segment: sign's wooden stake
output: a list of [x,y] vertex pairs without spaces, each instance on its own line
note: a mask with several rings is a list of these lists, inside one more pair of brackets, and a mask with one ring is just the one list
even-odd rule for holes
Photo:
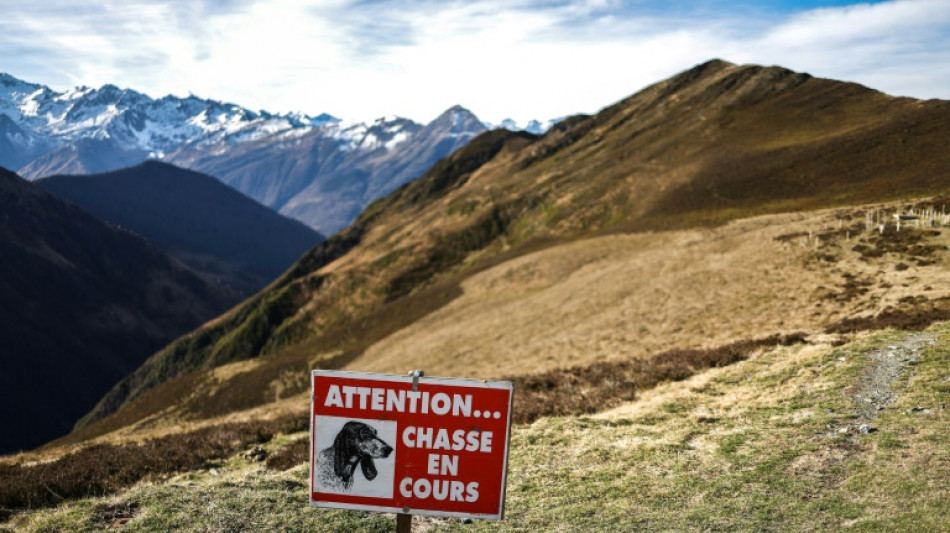
[[396,525],[396,533],[411,533],[412,527],[412,515],[400,513],[401,514],[397,514]]
[[[397,514],[396,527],[396,533],[411,533],[412,527],[412,521],[413,515],[408,513],[401,513]],[[413,378],[412,387],[412,391],[418,391],[418,387],[419,379],[424,376],[424,371],[417,369],[407,373]],[[406,508],[407,512],[410,509]]]

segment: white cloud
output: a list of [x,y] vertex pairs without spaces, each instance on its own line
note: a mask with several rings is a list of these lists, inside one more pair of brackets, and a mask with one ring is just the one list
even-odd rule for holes
[[426,121],[454,103],[465,105],[487,120],[547,118],[578,112],[593,112],[649,84],[715,56],[741,63],[779,64],[821,76],[858,81],[887,92],[922,97],[950,97],[950,2],[939,0],[900,0],[791,13],[730,9],[727,3],[707,3],[703,11],[673,10],[665,3],[625,3],[614,0],[421,1],[339,0],[213,0],[182,2],[151,0],[92,2],[80,0],[1,0],[4,5],[0,27],[1,71],[64,89],[68,85],[113,83],[155,95],[192,93],[274,111],[329,112],[348,119],[364,119],[395,113]]
[[927,98],[934,97],[950,98],[950,3],[940,0],[904,0],[874,4],[865,4],[833,9],[820,9],[798,15],[769,29],[761,38],[753,40],[747,52],[740,51],[734,56],[743,61],[770,61],[791,68],[805,70],[821,76],[856,81],[889,93]]
[[769,32],[768,40],[782,46],[810,46],[818,44],[826,47],[885,38],[910,39],[920,36],[907,33],[926,28],[942,21],[944,25],[950,16],[950,4],[942,0],[919,0],[876,4],[863,4],[833,9],[827,8],[810,11],[797,16]]

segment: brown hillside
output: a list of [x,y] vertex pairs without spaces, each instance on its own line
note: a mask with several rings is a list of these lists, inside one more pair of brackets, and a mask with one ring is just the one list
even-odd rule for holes
[[[410,184],[370,206],[353,226],[313,250],[277,282],[235,311],[167,347],[107,396],[73,439],[82,439],[147,419],[194,419],[236,411],[303,392],[310,367],[333,367],[400,372],[420,366],[429,373],[495,376],[532,372],[594,361],[641,357],[672,347],[701,347],[796,330],[820,332],[844,320],[906,311],[912,285],[931,279],[926,297],[938,309],[950,291],[939,270],[944,252],[925,258],[907,248],[868,255],[857,249],[878,250],[881,241],[865,231],[866,208],[748,218],[758,215],[881,202],[946,192],[950,165],[947,154],[948,103],[894,98],[857,85],[815,78],[776,67],[740,66],[714,60],[648,88],[592,116],[570,119],[540,139],[499,131],[484,134]],[[938,250],[945,236],[926,234],[922,245]]]

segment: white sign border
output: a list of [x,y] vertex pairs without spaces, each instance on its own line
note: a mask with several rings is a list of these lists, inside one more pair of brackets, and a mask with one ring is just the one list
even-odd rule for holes
[[[406,514],[440,517],[465,518],[474,518],[492,520],[500,520],[504,518],[511,433],[511,420],[513,407],[514,391],[513,383],[509,381],[494,381],[465,378],[453,378],[404,375],[320,369],[311,372],[311,400],[308,415],[310,419],[310,461],[308,477],[309,481],[309,503],[310,507]],[[510,392],[508,409],[506,443],[498,514],[485,514],[417,509],[337,502],[318,501],[313,499],[313,486],[315,455],[315,432],[314,413],[315,395],[313,389],[314,379],[320,376],[336,377],[377,381],[412,383],[416,379],[427,384],[432,384],[494,389],[506,389]]]

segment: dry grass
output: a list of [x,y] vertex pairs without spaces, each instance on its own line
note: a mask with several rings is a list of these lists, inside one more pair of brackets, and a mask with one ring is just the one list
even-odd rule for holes
[[[501,366],[516,374],[587,363],[646,356],[675,346],[704,348],[779,331],[817,330],[848,317],[874,315],[890,296],[857,288],[824,303],[820,287],[837,291],[835,263],[851,269],[856,251],[840,254],[812,241],[801,251],[797,242],[774,241],[776,235],[824,233],[814,209],[945,193],[948,160],[941,156],[949,110],[942,103],[893,98],[859,86],[818,79],[781,69],[710,62],[655,85],[591,117],[573,119],[539,139],[496,132],[482,136],[398,192],[371,205],[349,231],[309,254],[264,296],[230,314],[209,341],[171,351],[167,366],[141,385],[152,386],[174,374],[253,357],[285,358],[284,370],[262,364],[258,384],[303,365],[305,349],[317,353],[344,352],[334,365],[400,372],[420,365],[432,373],[486,376]],[[462,284],[465,295],[443,308],[434,298],[393,336],[358,337],[385,307],[397,315],[416,302],[407,300],[430,286]],[[520,275],[512,269],[533,263],[566,262],[577,266],[559,278],[496,284],[497,289],[476,295],[496,274]],[[940,257],[890,262],[895,249],[862,268],[885,267],[887,284],[944,260]],[[576,242],[512,260],[483,272],[479,268],[514,247],[552,240]],[[184,409],[199,417],[220,414],[230,403],[203,410],[209,401],[195,401]],[[749,216],[807,211],[795,225],[794,217],[749,220]],[[260,396],[237,398],[236,409],[271,399]],[[119,406],[128,395],[121,391],[101,414]],[[814,250],[820,269],[803,261]],[[157,414],[147,409],[126,418],[136,419]]]
[[[716,228],[599,237],[559,244],[506,261],[462,281],[462,296],[430,315],[370,346],[363,355],[347,365],[348,369],[401,373],[417,367],[436,375],[497,376],[499,367],[514,375],[605,361],[642,358],[675,347],[701,349],[780,332],[802,331],[817,332],[844,320],[877,315],[906,296],[921,293],[934,300],[950,296],[950,276],[946,273],[948,236],[912,229],[898,233],[863,235],[864,209],[765,216],[738,221]],[[878,257],[868,257],[861,247],[882,250]],[[927,249],[927,265],[916,261]],[[902,271],[896,267],[901,263],[912,265]],[[878,328],[899,324],[882,322]]]
[[[594,413],[635,399],[638,394],[663,382],[680,381],[710,368],[724,367],[745,359],[757,351],[804,342],[806,335],[800,334],[774,335],[768,338],[741,341],[716,348],[701,350],[670,350],[642,360],[615,361],[555,370],[535,374],[505,378],[513,381],[515,392],[512,417],[513,423],[526,424],[546,416],[576,416]],[[266,459],[268,468],[284,470],[294,467],[308,460],[309,444],[308,439],[300,439],[279,450]]]
[[[747,359],[644,391],[636,400],[591,417],[546,417],[512,429],[505,520],[497,522],[415,517],[415,531],[617,531],[650,530],[701,531],[944,531],[950,498],[945,481],[950,474],[946,453],[950,440],[950,405],[947,401],[950,328],[943,323],[924,334],[937,340],[891,384],[896,400],[876,415],[873,434],[829,430],[854,424],[856,404],[849,390],[867,369],[868,354],[902,342],[903,334],[892,332],[859,335],[853,343],[836,348],[823,344],[799,344],[756,352]],[[307,508],[307,468],[302,465],[285,470],[266,469],[237,455],[210,470],[201,470],[150,483],[141,483],[112,497],[83,499],[57,507],[16,516],[7,525],[19,531],[97,531],[118,526],[131,531],[250,531],[267,530],[392,531],[393,515]],[[306,432],[276,439],[292,447],[305,446]]]
[[[220,460],[252,444],[270,441],[276,433],[290,433],[307,428],[306,416],[290,415],[271,420],[226,423],[149,439],[137,443],[111,444],[97,443],[46,462],[23,464],[0,464],[0,506],[7,515],[13,512],[57,505],[64,501],[114,493],[145,478],[159,478],[172,473],[206,468],[210,461]],[[642,361],[620,361],[573,368],[514,378],[517,393],[514,405],[513,421],[527,424],[541,417],[588,414],[633,399],[636,393],[662,382],[682,380],[706,368],[726,366],[746,358],[756,350],[804,341],[803,334],[744,341],[709,350],[671,350]],[[296,439],[265,459],[269,469],[286,470],[306,461],[309,445],[308,439]],[[228,374],[220,369],[218,375]]]

